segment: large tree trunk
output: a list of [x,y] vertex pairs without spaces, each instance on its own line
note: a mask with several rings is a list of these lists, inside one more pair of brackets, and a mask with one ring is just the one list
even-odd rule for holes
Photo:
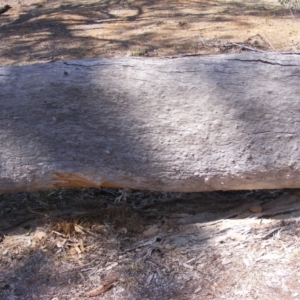
[[300,188],[300,56],[272,54],[244,54],[201,57],[187,57],[175,59],[146,59],[128,58],[112,60],[105,59],[61,62],[26,66],[0,68],[0,193],[64,187],[122,187],[138,189],[192,192],[197,191],[285,188]]

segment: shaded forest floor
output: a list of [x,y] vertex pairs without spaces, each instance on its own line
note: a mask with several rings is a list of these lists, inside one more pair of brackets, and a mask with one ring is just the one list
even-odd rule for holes
[[[300,292],[300,251],[299,242],[300,191],[276,191],[186,194],[100,189],[83,189],[79,190],[64,190],[4,195],[0,196],[0,299],[88,299],[168,299],[298,299]],[[138,1],[53,1],[18,0],[0,1],[0,5],[8,4],[13,7],[0,17],[0,65],[22,65],[72,59],[84,59],[102,57],[141,56],[153,57],[187,55],[200,55],[249,51],[276,51],[299,52],[300,44],[299,13],[294,11],[294,16],[275,1]]]
[[300,238],[299,224],[300,216],[300,191],[215,192],[211,193],[166,193],[101,189],[72,190],[64,190],[4,195],[0,198],[1,229],[0,258],[0,299],[86,299],[90,296],[100,299],[298,299],[300,290],[299,274]]

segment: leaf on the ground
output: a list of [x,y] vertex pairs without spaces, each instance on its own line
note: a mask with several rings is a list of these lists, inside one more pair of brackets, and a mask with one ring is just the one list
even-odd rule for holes
[[164,245],[164,248],[167,250],[171,250],[173,248],[171,244],[168,243]]
[[79,225],[77,224],[75,224],[74,227],[75,232],[79,233],[84,234],[83,228]]
[[194,267],[185,263],[183,263],[183,266],[186,268],[193,270],[194,268]]
[[41,231],[37,232],[34,234],[34,238],[38,239],[39,240],[45,239],[47,236],[48,235],[44,232]]
[[148,286],[151,282],[155,274],[153,273],[151,273],[148,277],[146,282],[146,286]]
[[71,255],[76,255],[74,254],[78,253],[75,248],[76,247],[72,247],[69,251],[70,256]]
[[123,234],[127,234],[128,231],[126,227],[121,227],[123,228],[120,228],[119,232]]
[[81,254],[82,252],[78,246],[75,246],[75,249],[78,254]]
[[150,227],[141,234],[145,237],[149,237],[155,235],[159,232],[159,227],[158,229],[157,225],[154,225]]
[[56,242],[56,246],[59,248],[64,248],[65,245],[67,241],[66,239],[64,240],[58,241]]
[[117,266],[118,264],[118,262],[115,262],[113,263],[106,268],[106,271],[110,270]]
[[250,211],[254,213],[258,213],[262,212],[262,207],[260,206],[252,206],[251,208],[250,206]]
[[110,288],[111,288],[113,284],[114,284],[117,279],[115,279],[117,278],[113,279],[107,283],[102,285],[101,286],[86,293],[87,298],[88,297],[91,297],[99,295],[105,292]]
[[222,265],[227,265],[232,263],[232,262],[230,258],[224,258],[226,259],[222,259],[221,262]]
[[244,258],[242,260],[247,268],[248,267],[250,266],[250,263],[248,259]]

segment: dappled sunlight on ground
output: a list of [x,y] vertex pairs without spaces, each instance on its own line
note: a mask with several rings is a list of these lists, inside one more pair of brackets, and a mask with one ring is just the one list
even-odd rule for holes
[[212,54],[225,52],[221,45],[230,42],[250,44],[248,39],[260,33],[264,40],[256,39],[255,46],[274,51],[299,51],[299,44],[300,32],[298,24],[298,13],[294,11],[294,19],[288,10],[275,1],[180,1],[173,0],[167,1],[76,1],[38,1],[22,1],[22,6],[18,2],[10,4],[13,8],[1,16],[0,23],[1,28],[0,37],[2,41],[0,49],[0,65],[21,64],[58,60],[104,57],[117,57],[129,55],[152,56],[172,56],[180,54]]

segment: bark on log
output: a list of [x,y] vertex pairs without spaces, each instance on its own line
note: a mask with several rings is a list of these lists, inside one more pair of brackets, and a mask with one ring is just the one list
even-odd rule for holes
[[174,59],[150,59],[126,58],[113,60],[103,59],[84,61],[73,61],[0,68],[0,193],[67,187],[108,187],[189,192],[196,191],[289,188],[300,188],[300,182],[300,56],[276,54],[243,54],[200,57],[186,57]]

